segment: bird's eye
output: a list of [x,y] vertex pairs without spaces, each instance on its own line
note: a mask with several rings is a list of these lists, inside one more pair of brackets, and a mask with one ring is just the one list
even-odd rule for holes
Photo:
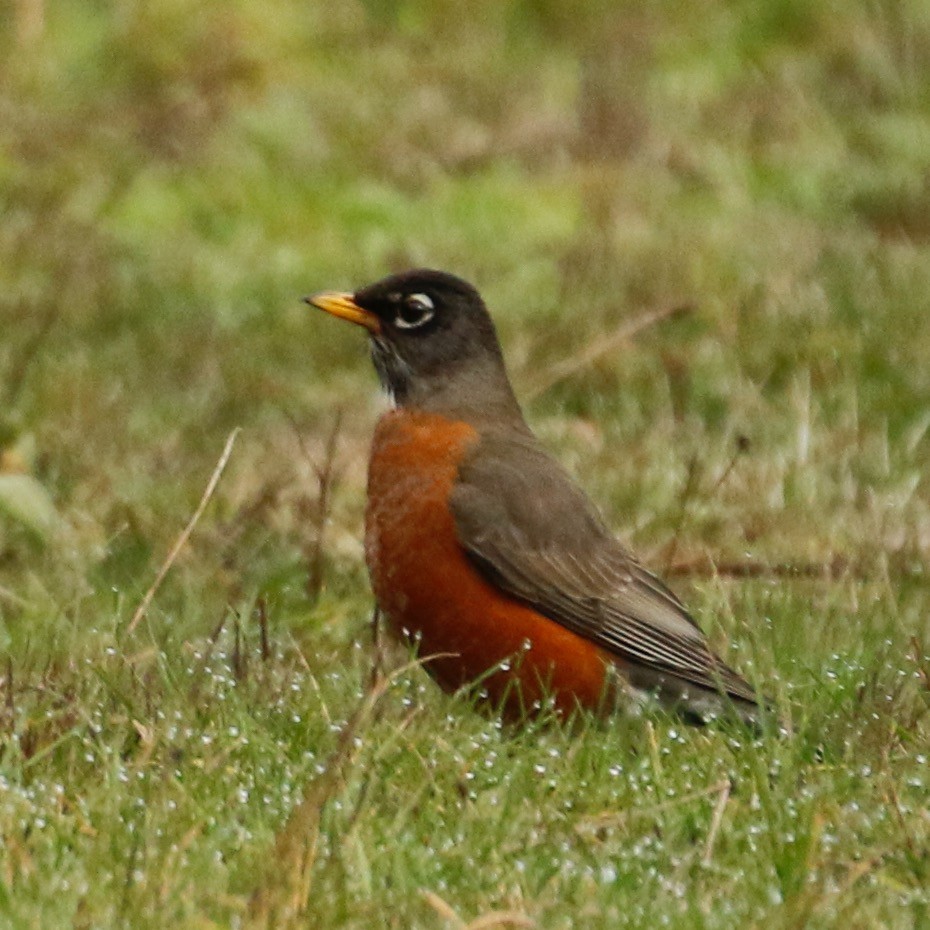
[[428,295],[421,293],[406,296],[398,308],[394,322],[395,326],[401,329],[414,329],[426,323],[434,316],[435,310],[432,299]]

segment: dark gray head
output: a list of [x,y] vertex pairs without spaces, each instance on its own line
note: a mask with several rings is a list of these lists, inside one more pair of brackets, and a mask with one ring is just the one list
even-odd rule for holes
[[310,304],[368,328],[372,342],[372,357],[381,382],[399,405],[460,412],[464,410],[489,414],[518,410],[505,370],[504,362],[494,325],[478,291],[468,283],[448,273],[426,269],[415,269],[384,278],[351,294],[324,293],[306,299]]

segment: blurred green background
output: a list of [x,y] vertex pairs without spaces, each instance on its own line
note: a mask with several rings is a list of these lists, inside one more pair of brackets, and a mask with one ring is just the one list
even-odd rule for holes
[[[412,264],[443,268],[473,281],[489,302],[529,418],[650,564],[674,577],[719,649],[774,695],[807,735],[787,753],[794,773],[819,771],[814,748],[825,740],[840,773],[822,795],[870,806],[849,759],[886,760],[927,730],[923,721],[930,537],[930,7],[920,0],[635,3],[522,0],[346,2],[12,0],[0,9],[0,657],[6,666],[3,778],[27,792],[5,806],[0,905],[17,927],[67,920],[155,927],[166,913],[200,927],[241,912],[252,874],[291,803],[260,809],[238,859],[226,834],[155,840],[165,821],[146,820],[156,882],[118,875],[128,847],[99,839],[132,796],[116,773],[99,785],[101,757],[168,779],[177,748],[164,717],[172,707],[191,732],[214,725],[218,707],[187,685],[215,646],[240,685],[242,648],[257,648],[257,603],[282,665],[257,691],[239,688],[235,727],[252,733],[254,752],[224,779],[273,757],[299,785],[315,772],[294,745],[319,758],[334,739],[327,727],[279,727],[261,714],[319,718],[318,700],[344,720],[366,674],[357,648],[370,611],[360,544],[367,438],[381,405],[359,332],[306,310],[299,297],[322,288],[352,289]],[[853,824],[820,875],[817,855],[789,843],[725,915],[693,926],[741,926],[771,910],[789,926],[856,925],[828,889],[851,879],[835,863],[878,856],[887,896],[852,899],[866,926],[904,926],[925,904],[927,816],[895,841],[900,819],[892,813],[864,852]],[[444,926],[439,915],[404,885],[405,863],[360,889],[338,877],[336,845],[321,852],[316,880],[329,889],[323,926]],[[449,897],[467,913],[512,906],[546,926],[572,926],[574,879],[524,878],[527,906],[499,891],[516,881],[503,858],[492,888],[445,874]],[[127,637],[128,620],[198,501],[230,430],[243,428],[216,495],[137,632]],[[614,905],[634,926],[656,926],[656,891],[641,875],[643,891],[608,889],[590,917],[593,927]],[[230,785],[190,787],[201,745],[176,763],[194,799],[182,835]],[[420,694],[423,755],[436,726],[491,727],[482,720],[443,724],[449,705],[428,689]],[[642,314],[689,308],[613,345],[608,340]],[[889,781],[896,793],[924,786],[907,751]],[[804,814],[808,838],[825,828],[815,791]],[[58,834],[42,848],[29,824],[56,818]],[[729,852],[742,861],[752,831],[743,822]],[[70,784],[67,805],[34,785]],[[54,871],[69,885],[56,891],[41,879]],[[568,360],[572,371],[553,383],[554,364]],[[862,736],[871,712],[883,736]],[[891,743],[892,721],[912,721]]]

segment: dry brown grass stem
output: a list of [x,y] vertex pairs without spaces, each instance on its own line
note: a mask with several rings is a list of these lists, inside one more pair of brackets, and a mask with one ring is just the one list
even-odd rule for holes
[[423,889],[419,892],[427,904],[445,921],[452,925],[455,930],[490,930],[501,927],[535,928],[537,924],[529,917],[520,911],[504,910],[489,911],[470,922],[466,923],[450,904],[432,890]]
[[529,402],[547,391],[555,385],[575,375],[636,336],[641,332],[668,318],[692,312],[695,307],[690,304],[679,304],[647,312],[631,320],[625,321],[613,332],[604,338],[592,342],[574,354],[551,366],[522,393],[525,401]]
[[714,847],[721,824],[724,812],[730,797],[732,786],[730,781],[726,780],[720,790],[714,809],[702,859],[703,864],[707,865],[711,862]]
[[235,441],[240,431],[238,427],[229,434],[224,447],[198,505],[190,519],[178,537],[160,569],[154,581],[143,597],[135,611],[126,631],[126,635],[131,635],[141,621],[158,590],[200,519],[206,507],[213,495],[230,458]]
[[600,830],[623,825],[632,818],[647,817],[688,804],[713,795],[720,795],[726,790],[729,796],[730,783],[727,778],[709,786],[680,796],[671,800],[647,807],[620,811],[608,811],[585,817],[578,822],[575,828],[577,833],[584,834],[596,833]]
[[358,754],[361,744],[358,737],[363,728],[370,722],[378,705],[394,681],[432,657],[410,661],[386,676],[372,680],[348,722],[341,732],[336,746],[329,758],[322,773],[308,785],[301,800],[277,835],[271,865],[250,897],[249,916],[244,925],[247,930],[267,930],[299,925],[308,908],[321,819],[326,805],[344,784],[347,770]]
[[[307,575],[306,590],[309,600],[314,601],[319,595],[323,586],[325,562],[325,532],[331,509],[331,499],[336,477],[335,468],[335,461],[338,442],[343,420],[343,412],[340,408],[336,414],[325,445],[322,464],[318,465],[310,459],[318,484],[318,498],[316,512],[316,532],[314,541],[307,551]],[[298,431],[298,440],[306,452],[302,437]]]
[[465,926],[465,930],[491,930],[495,928],[507,926],[532,929],[537,927],[536,923],[524,913],[517,911],[491,911],[478,917]]
[[439,894],[427,889],[421,889],[420,894],[424,900],[435,912],[441,919],[451,924],[457,930],[464,930],[466,923],[450,904],[443,899]]
[[707,554],[671,563],[662,573],[671,576],[752,578],[799,578],[835,580],[851,573],[855,578],[867,578],[869,573],[863,568],[854,566],[846,559],[840,556],[821,562],[781,562],[767,564],[761,561],[732,559],[716,561]]

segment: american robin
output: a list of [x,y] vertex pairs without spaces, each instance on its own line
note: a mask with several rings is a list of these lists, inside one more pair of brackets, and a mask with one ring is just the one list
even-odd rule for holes
[[750,722],[756,719],[759,703],[752,687],[712,652],[704,635],[678,598],[613,536],[586,495],[536,439],[524,419],[508,377],[494,325],[477,289],[454,276],[434,270],[414,270],[387,277],[352,294],[331,292],[305,298],[309,304],[368,329],[377,376],[395,404],[377,423],[369,462],[365,544],[366,559],[377,602],[395,634],[416,642],[430,675],[447,691],[474,684],[508,716],[531,712],[549,699],[561,716],[581,707],[597,709],[653,696],[694,723],[732,712]]

